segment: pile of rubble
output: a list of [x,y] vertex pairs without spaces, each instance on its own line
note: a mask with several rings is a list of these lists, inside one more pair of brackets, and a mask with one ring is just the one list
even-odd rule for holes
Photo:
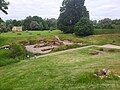
[[110,74],[111,73],[109,69],[103,69],[99,70],[95,70],[94,75],[94,76],[98,77],[102,79],[108,77]]
[[120,78],[120,75],[118,74],[116,74],[110,71],[109,69],[105,68],[103,69],[99,69],[95,70],[94,75],[95,76],[101,79],[110,78],[112,76],[117,77],[115,78]]

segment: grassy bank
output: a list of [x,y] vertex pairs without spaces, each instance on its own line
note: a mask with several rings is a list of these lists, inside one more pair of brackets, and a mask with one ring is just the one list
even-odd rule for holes
[[0,67],[3,66],[8,65],[12,63],[15,63],[20,61],[20,59],[11,58],[10,56],[11,52],[10,50],[0,50]]
[[24,47],[20,45],[15,44],[11,44],[13,45],[10,45],[10,49],[0,49],[0,67],[3,66],[11,64],[18,62],[20,62],[22,60],[26,59],[28,55],[31,56],[32,56],[32,54],[26,51]]

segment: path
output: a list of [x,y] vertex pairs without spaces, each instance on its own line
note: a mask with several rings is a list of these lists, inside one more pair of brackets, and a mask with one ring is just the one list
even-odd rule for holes
[[113,45],[111,44],[106,44],[108,45],[98,46],[102,48],[115,49],[120,49],[120,46]]
[[66,52],[70,52],[83,49],[93,47],[99,47],[113,49],[120,49],[120,46],[113,45],[109,44],[101,46],[95,45],[85,46],[83,47],[72,49],[61,51],[47,54],[34,57],[30,58],[33,59],[38,59],[39,58],[48,56],[61,54]]
[[97,47],[97,45],[89,45],[91,46],[86,46],[78,48],[66,50],[57,52],[51,53],[44,55],[37,56],[35,57],[30,58],[32,59],[37,59],[43,57],[54,55],[62,54],[62,53],[74,51],[83,49],[88,48],[95,46]]

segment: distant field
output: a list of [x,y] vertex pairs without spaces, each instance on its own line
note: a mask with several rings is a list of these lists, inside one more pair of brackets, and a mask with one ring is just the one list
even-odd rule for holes
[[51,32],[47,31],[26,31],[13,33],[13,32],[2,33],[0,36],[3,37],[10,37],[10,38],[14,37],[17,38],[15,37],[20,38],[31,37],[35,36],[34,37],[44,36],[42,37],[49,37],[55,35],[57,35],[61,33],[59,30],[55,30]]
[[[97,49],[94,48],[87,48],[89,49],[85,49],[68,52],[56,55],[53,55],[45,57],[40,58],[36,60],[28,61],[30,60],[25,60],[17,63],[2,67],[0,67],[0,89],[3,90],[7,89],[8,90],[54,90],[120,90],[120,78],[119,78],[113,75],[115,74],[119,74],[120,76],[120,52],[104,52],[103,54],[99,55],[90,55],[89,53]],[[99,69],[102,68],[108,68],[114,73],[109,78],[105,79],[100,79],[93,76],[93,71],[94,73],[95,69]]]
[[94,34],[111,34],[120,33],[120,29],[96,29],[94,32]]
[[27,31],[15,33],[10,32],[6,33],[4,33],[0,34],[0,46],[11,43],[13,43],[21,41],[27,41],[32,40],[36,41],[40,39],[41,38],[49,39],[49,40],[53,38],[54,38],[55,35],[60,36],[58,37],[62,40],[67,39],[74,41],[72,42],[82,42],[88,44],[103,44],[112,43],[118,45],[120,45],[120,35],[119,33],[113,34],[106,34],[94,35],[86,37],[76,37],[75,35],[69,34],[64,34],[60,31],[58,30],[56,30],[51,32],[47,31],[31,31],[25,32]]

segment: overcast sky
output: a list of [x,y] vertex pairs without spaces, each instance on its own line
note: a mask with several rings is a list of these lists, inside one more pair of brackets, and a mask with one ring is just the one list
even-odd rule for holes
[[[58,18],[59,14],[59,10],[62,2],[64,0],[6,0],[10,2],[8,13],[10,14],[7,15],[3,14],[0,10],[0,17],[4,19],[4,20],[9,19],[23,19],[28,16],[32,16],[36,15],[41,17],[44,18]],[[85,4],[87,7],[88,11],[90,11],[90,18],[93,20],[98,19],[96,20],[102,19],[106,17],[113,19],[118,18],[120,18],[120,0],[86,0]]]

